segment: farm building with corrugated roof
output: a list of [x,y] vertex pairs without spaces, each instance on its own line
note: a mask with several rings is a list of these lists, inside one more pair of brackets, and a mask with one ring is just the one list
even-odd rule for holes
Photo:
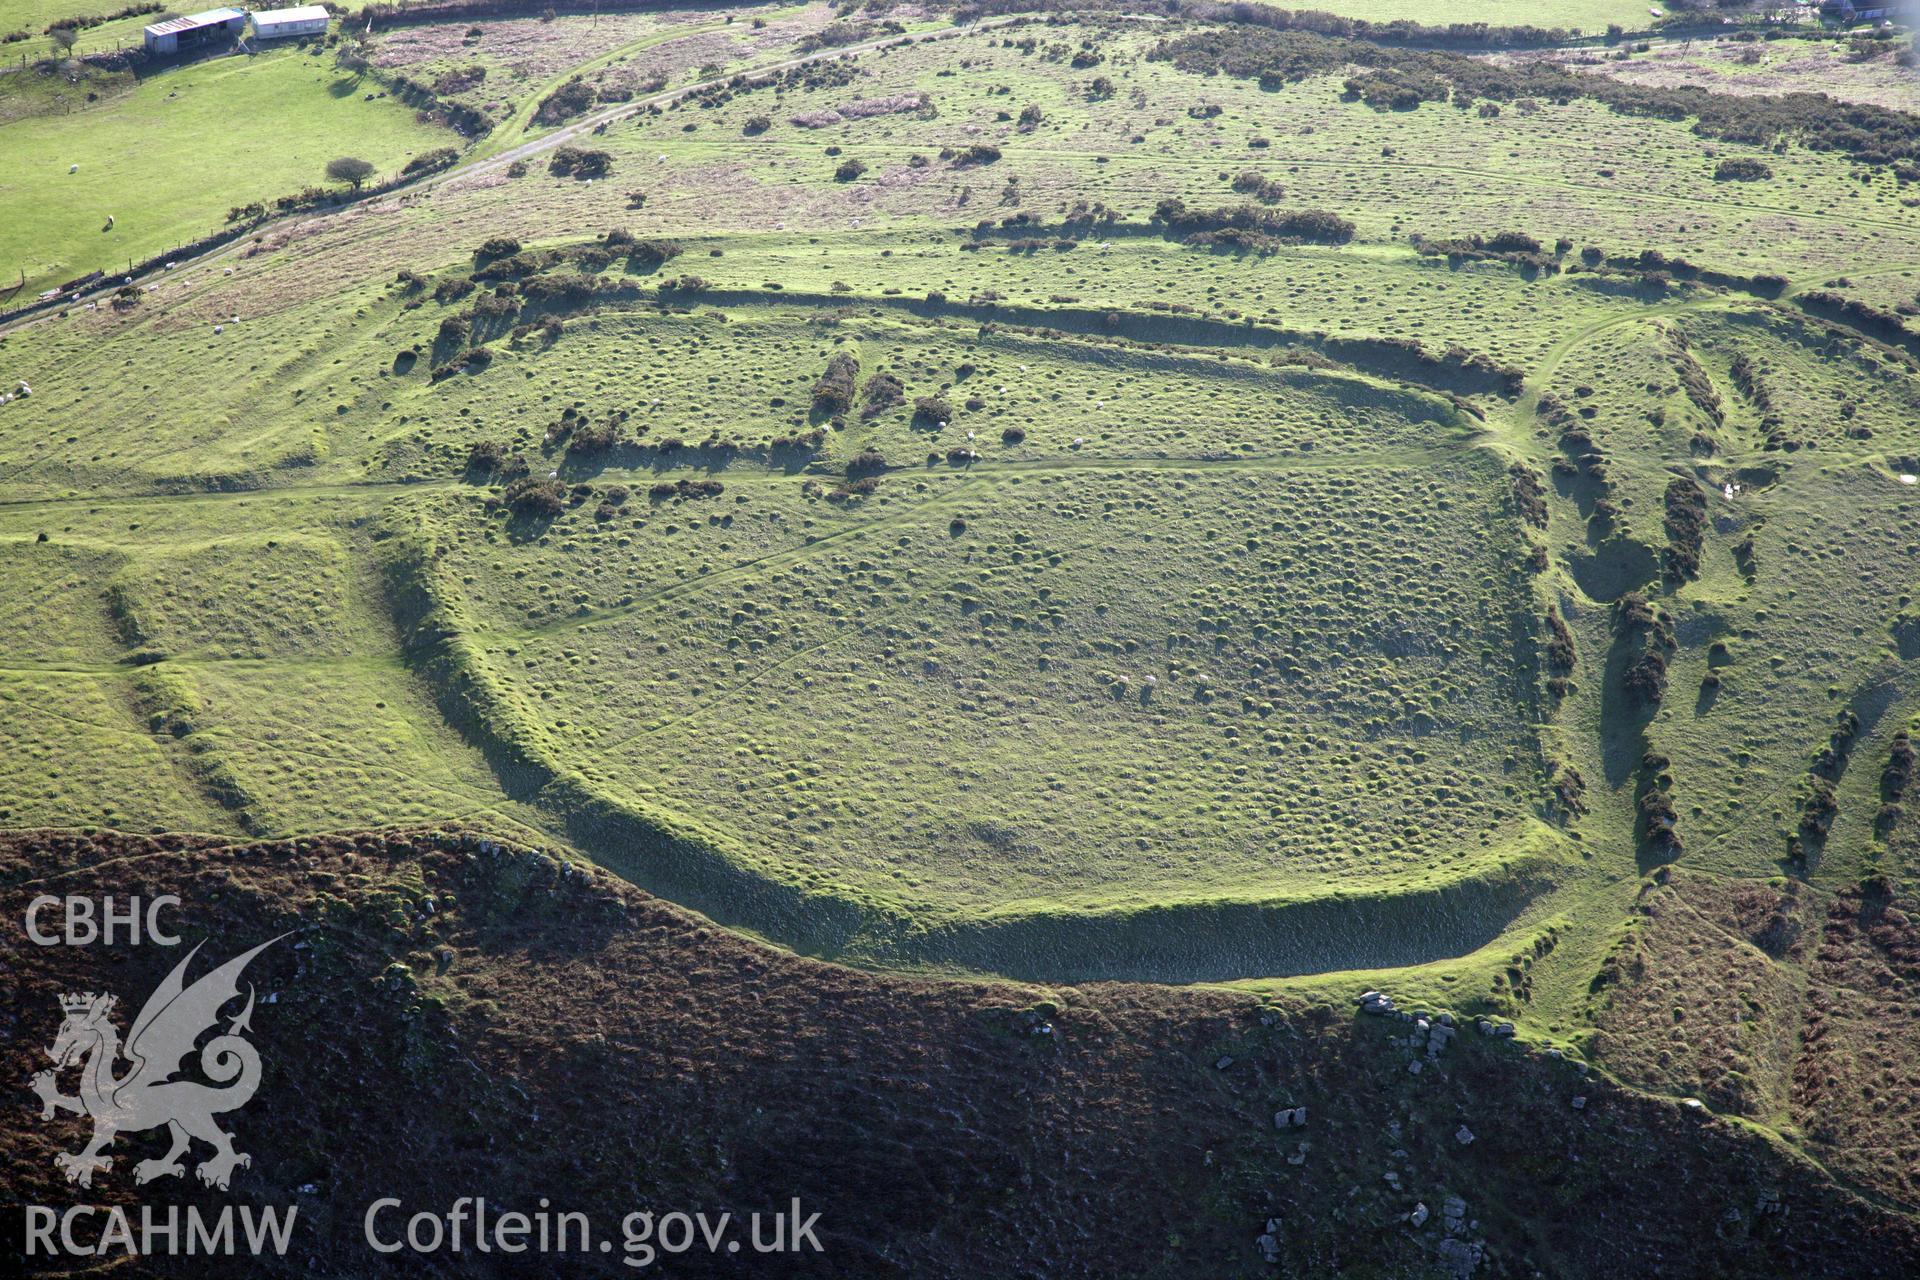
[[239,36],[248,16],[244,10],[230,7],[210,10],[183,17],[177,17],[146,26],[143,32],[145,50],[151,54],[170,55],[183,50]]

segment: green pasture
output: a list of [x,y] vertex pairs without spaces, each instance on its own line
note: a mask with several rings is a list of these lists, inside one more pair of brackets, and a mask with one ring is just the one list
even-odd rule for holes
[[15,120],[0,129],[0,197],[11,214],[0,229],[0,262],[13,283],[26,279],[15,297],[93,270],[114,271],[219,228],[229,208],[328,183],[323,171],[329,159],[359,155],[390,175],[410,156],[457,140],[441,128],[415,122],[413,111],[388,98],[367,99],[373,82],[343,75],[326,60],[290,49],[257,55],[221,58],[170,69],[70,113]]

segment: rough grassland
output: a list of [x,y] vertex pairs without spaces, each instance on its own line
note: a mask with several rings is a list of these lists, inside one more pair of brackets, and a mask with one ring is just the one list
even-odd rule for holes
[[[1380,1023],[1382,1071],[1349,1247],[1314,1240],[1291,1264],[1409,1269],[1365,1251],[1383,1239],[1439,1248],[1380,1187],[1387,1166],[1432,1207],[1449,1188],[1388,1161],[1501,1158],[1475,1175],[1525,1209],[1473,1209],[1513,1272],[1648,1267],[1588,1176],[1641,1177],[1670,1270],[1865,1270],[1901,1255],[1828,1250],[1771,1192],[1863,1204],[1896,1237],[1914,1222],[1911,904],[1920,854],[1911,736],[1919,729],[1920,219],[1911,170],[1799,135],[1714,139],[1688,117],[1625,116],[1590,98],[1369,104],[1339,68],[1272,85],[1154,56],[1189,23],[1029,22],[931,30],[895,42],[504,148],[410,192],[296,219],[162,277],[131,306],[76,306],[0,337],[0,391],[31,381],[0,418],[0,824],[306,838],[355,827],[459,820],[589,860],[708,919],[660,931],[736,928],[818,957],[928,974],[1235,983],[1247,994],[1344,1010],[1369,986],[1414,1006],[1511,1019],[1537,1055],[1477,1035],[1461,1076],[1409,1071],[1406,1022]],[[1165,1273],[1233,1273],[1267,1215],[1324,1216],[1319,1160],[1369,1138],[1339,1127],[1277,1157],[1269,1114],[1295,1086],[1276,1066],[1253,1027],[1169,1032],[1223,1093],[1268,1111],[1256,1159],[1211,1130],[1168,1176],[1242,1233],[1232,1264],[1208,1270],[1154,1224]],[[1737,1140],[1792,1165],[1677,1208],[1666,1172]],[[1629,1158],[1579,1146],[1613,1103],[1575,1112],[1569,1058],[1651,1111]],[[1459,1142],[1462,1078],[1513,1099],[1514,1141]],[[1318,209],[1319,243],[1188,231],[1247,201],[1242,225]],[[230,75],[330,75],[294,56],[170,71],[137,91]],[[568,1042],[581,1071],[627,1051],[612,1030]],[[605,153],[603,177],[555,172],[560,144]],[[433,975],[448,1008],[517,1001]],[[479,872],[444,866],[459,896],[506,892]],[[440,926],[381,896],[422,949]],[[684,1012],[715,988],[673,981],[660,999]],[[377,873],[311,864],[346,894]],[[543,63],[497,105],[524,112]],[[408,845],[380,850],[426,891]]]

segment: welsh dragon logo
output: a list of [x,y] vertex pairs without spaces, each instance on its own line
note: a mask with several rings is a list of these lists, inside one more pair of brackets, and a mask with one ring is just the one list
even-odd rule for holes
[[[56,1066],[33,1077],[31,1087],[43,1102],[42,1120],[54,1118],[58,1110],[85,1114],[93,1120],[93,1137],[83,1150],[54,1156],[68,1181],[88,1188],[94,1173],[107,1171],[114,1159],[105,1153],[118,1134],[166,1127],[172,1144],[163,1158],[138,1161],[134,1170],[136,1184],[185,1173],[181,1159],[196,1139],[215,1149],[195,1169],[202,1183],[225,1190],[235,1169],[251,1164],[213,1117],[242,1107],[253,1097],[262,1076],[258,1052],[242,1034],[250,1029],[255,994],[249,984],[245,1007],[199,1051],[200,1070],[212,1084],[174,1079],[206,1030],[216,1029],[222,1008],[239,996],[240,973],[279,936],[234,958],[187,986],[184,974],[202,944],[196,944],[149,997],[133,1023],[124,1047],[110,1014],[116,1002],[115,995],[86,993],[63,996],[60,1001],[65,1017],[49,1053]],[[58,1092],[58,1073],[80,1064],[79,1095],[69,1097]],[[129,1066],[116,1076],[116,1063],[123,1055]]]

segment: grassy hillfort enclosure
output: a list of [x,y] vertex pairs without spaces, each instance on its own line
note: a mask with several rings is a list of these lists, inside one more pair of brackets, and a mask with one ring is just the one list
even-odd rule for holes
[[[541,1196],[593,1215],[819,1211],[819,1251],[670,1250],[666,1273],[864,1276],[1910,1276],[1920,1257],[1920,53],[1898,5],[1342,3],[1056,0],[723,4],[477,0],[200,14],[71,0],[0,0],[0,977],[8,1273],[155,1275],[553,1275],[556,1258],[370,1247],[361,1216],[382,1195],[437,1211],[468,1195],[526,1213]],[[219,1020],[259,1063],[255,1101],[216,1120],[251,1157],[229,1179],[170,1177],[157,1133],[129,1133],[84,1177],[86,1120],[33,1097],[78,1075],[55,1035],[133,1018],[184,954],[120,939],[52,948],[22,930],[34,898],[178,897],[170,922],[207,968],[272,938]],[[34,1212],[298,1206],[292,1246],[219,1258],[35,1240]],[[566,1260],[582,1274],[634,1274],[614,1248]]]

